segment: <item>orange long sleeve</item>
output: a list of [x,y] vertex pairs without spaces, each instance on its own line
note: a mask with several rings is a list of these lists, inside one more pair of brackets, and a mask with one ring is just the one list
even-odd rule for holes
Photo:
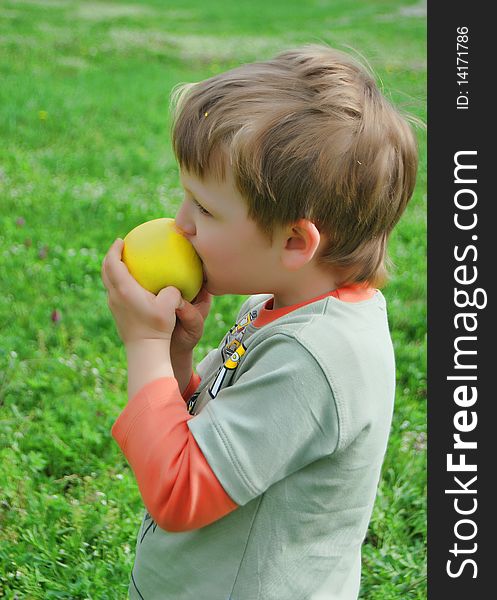
[[189,399],[193,394],[199,385],[201,380],[200,376],[192,371],[191,377],[186,389],[182,392],[182,396],[186,403]]
[[[132,468],[145,506],[154,520],[162,529],[173,532],[192,530],[205,526],[219,519],[238,507],[225,492],[201,451],[186,423],[194,416],[188,414],[176,380],[172,378],[160,378],[144,386],[128,403],[112,427],[112,434]],[[184,393],[199,384],[194,375]]]

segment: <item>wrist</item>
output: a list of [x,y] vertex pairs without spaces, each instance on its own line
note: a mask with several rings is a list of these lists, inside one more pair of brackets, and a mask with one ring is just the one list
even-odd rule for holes
[[173,365],[181,366],[191,364],[193,360],[193,350],[181,351],[175,351],[174,346],[170,346],[170,351],[171,361]]
[[147,339],[128,342],[125,347],[126,351],[128,367],[128,398],[130,399],[145,385],[161,377],[174,377],[174,373],[171,362],[170,351],[170,340],[160,339]]
[[193,370],[193,350],[178,354],[171,354],[171,362],[175,378],[177,379],[180,390],[183,393],[190,381]]
[[153,348],[159,349],[167,348],[170,352],[171,346],[171,338],[140,338],[124,342],[124,345],[127,352],[136,349]]

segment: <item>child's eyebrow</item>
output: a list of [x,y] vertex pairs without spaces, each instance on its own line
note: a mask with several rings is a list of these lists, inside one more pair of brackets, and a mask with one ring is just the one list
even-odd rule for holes
[[203,197],[196,192],[191,189],[181,180],[181,183],[185,191],[191,194],[201,205],[207,207],[205,208],[209,208],[209,203],[205,201]]
[[200,204],[204,205],[205,203],[202,197],[201,197],[195,192],[190,189],[186,186],[183,186],[185,190],[186,191],[192,195]]

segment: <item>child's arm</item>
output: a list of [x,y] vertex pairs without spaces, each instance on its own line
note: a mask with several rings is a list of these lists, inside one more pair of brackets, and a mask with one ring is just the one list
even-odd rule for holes
[[[113,426],[112,432],[133,469],[145,506],[161,528],[173,531],[181,531],[205,526],[234,510],[237,506],[226,493],[203,455],[187,425],[190,419],[176,379],[171,358],[172,339],[177,321],[175,312],[182,314],[180,332],[176,344],[177,358],[187,356],[181,353],[195,339],[195,333],[203,329],[203,316],[195,317],[196,308],[182,300],[178,290],[171,287],[162,290],[157,297],[145,290],[131,277],[127,268],[121,260],[122,240],[118,240],[111,247],[102,265],[102,278],[109,295],[109,306],[113,314],[119,334],[125,345],[128,359],[128,390],[129,402]],[[176,361],[179,376],[184,378],[183,389],[193,387],[198,376],[192,378],[191,359],[184,363]],[[199,294],[199,302],[204,315],[208,313],[210,298]]]
[[239,506],[228,495],[212,470],[189,428],[188,423],[193,417],[189,415],[175,379],[166,377],[155,380],[143,387],[128,403],[112,427],[112,434],[132,468],[145,506],[157,524],[164,530],[179,532],[203,527],[225,516]]
[[184,355],[173,355],[171,352],[171,360],[174,376],[178,382],[178,387],[183,395],[187,388],[191,379],[193,370],[193,351]]
[[162,377],[171,377],[176,379],[183,398],[186,402],[194,392],[200,382],[200,377],[192,372],[192,357],[186,359],[183,369],[181,360],[175,359],[170,352],[169,344],[154,340],[145,340],[145,341],[127,345],[126,349],[128,368],[128,399],[130,400],[142,387],[151,382]]
[[167,340],[158,340],[151,339],[126,344],[126,350],[128,369],[128,399],[131,400],[139,390],[149,383],[162,377],[169,377],[173,378],[174,374],[170,356],[170,342]]
[[171,341],[171,359],[175,378],[177,379],[180,391],[183,395],[190,382],[192,375],[193,349],[201,338],[203,333],[204,323],[210,309],[212,297],[203,287],[193,303],[189,303],[185,301],[176,309],[176,316],[177,318]]
[[212,297],[203,287],[193,304],[185,301],[176,288],[170,287],[164,289],[156,296],[143,288],[132,278],[126,266],[121,259],[124,242],[119,239],[114,242],[102,264],[102,279],[108,291],[109,306],[113,314],[119,334],[127,350],[128,366],[128,390],[130,398],[144,385],[155,378],[163,376],[176,377],[181,393],[186,390],[192,378],[192,367],[193,349],[201,338],[205,321],[210,309]]

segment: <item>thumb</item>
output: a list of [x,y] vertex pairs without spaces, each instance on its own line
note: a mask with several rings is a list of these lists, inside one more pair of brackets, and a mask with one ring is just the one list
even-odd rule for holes
[[187,332],[197,335],[200,331],[200,336],[203,328],[203,318],[197,307],[182,298],[181,305],[176,308],[176,315],[183,327]]
[[179,290],[173,286],[169,286],[159,291],[157,295],[157,300],[161,306],[167,307],[175,311],[184,301]]

